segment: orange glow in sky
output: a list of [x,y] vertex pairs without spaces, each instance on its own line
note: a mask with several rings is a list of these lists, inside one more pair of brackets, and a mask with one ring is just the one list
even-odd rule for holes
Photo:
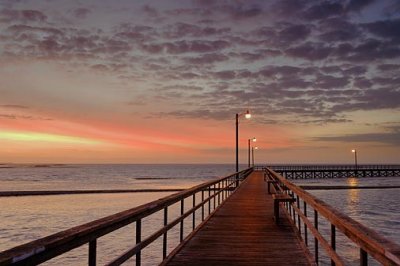
[[333,10],[329,1],[151,1],[151,5],[140,1],[117,1],[111,5],[106,1],[62,1],[27,0],[0,2],[0,162],[30,163],[235,163],[235,114],[251,110],[251,120],[241,116],[239,126],[240,162],[247,163],[247,139],[257,137],[256,163],[353,163],[352,148],[357,149],[359,163],[400,163],[400,92],[399,88],[400,54],[398,30],[400,15],[392,1],[337,1]]

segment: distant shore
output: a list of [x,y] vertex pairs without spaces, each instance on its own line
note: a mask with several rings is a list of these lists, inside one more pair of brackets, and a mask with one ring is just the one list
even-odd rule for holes
[[127,193],[140,193],[163,192],[177,192],[185,190],[178,188],[174,188],[172,189],[124,189],[102,190],[68,190],[34,191],[0,191],[0,197],[4,197],[25,196],[35,196],[56,195],[61,195],[84,194],[104,194]]

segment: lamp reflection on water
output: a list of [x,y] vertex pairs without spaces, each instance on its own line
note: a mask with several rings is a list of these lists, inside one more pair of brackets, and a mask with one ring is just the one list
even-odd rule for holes
[[[351,214],[356,215],[358,215],[355,217],[358,217],[359,213],[357,206],[359,206],[360,195],[359,194],[359,189],[349,189],[347,190],[348,194],[347,200],[348,202],[348,207]],[[347,179],[347,185],[353,187],[358,187],[359,183],[359,182],[358,178],[352,177],[348,178]]]

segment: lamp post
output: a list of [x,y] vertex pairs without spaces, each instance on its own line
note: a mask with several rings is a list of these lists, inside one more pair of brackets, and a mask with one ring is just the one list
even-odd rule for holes
[[251,141],[256,142],[257,139],[254,137],[252,139],[248,139],[248,166],[250,169],[250,153]]
[[357,178],[358,172],[357,157],[357,151],[356,149],[352,149],[352,153],[354,153],[355,167],[355,175]]
[[[246,120],[251,118],[251,115],[248,109],[245,113],[236,113],[236,172],[239,172],[239,140],[238,142],[239,136],[239,117],[243,115],[245,115]],[[238,180],[238,175],[237,178]]]
[[357,160],[357,150],[356,149],[352,149],[352,153],[354,153],[355,167],[356,171],[358,167]]
[[255,164],[254,161],[254,150],[258,150],[258,147],[256,146],[254,147],[252,147],[252,164],[253,168]]

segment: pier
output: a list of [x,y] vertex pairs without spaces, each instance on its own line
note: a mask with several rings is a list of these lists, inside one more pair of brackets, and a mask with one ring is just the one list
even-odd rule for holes
[[[35,265],[49,260],[81,246],[87,246],[87,257],[83,259],[90,265],[119,265],[129,260],[137,265],[148,265],[142,256],[142,251],[155,241],[160,239],[159,254],[159,264],[164,265],[316,265],[320,264],[345,265],[347,260],[336,247],[338,242],[352,243],[358,252],[358,265],[368,265],[369,260],[374,260],[384,265],[400,265],[400,246],[338,211],[292,183],[271,169],[263,167],[255,167],[205,183],[152,202],[24,244],[0,253],[0,265]],[[132,233],[132,246],[120,254],[114,254],[110,257],[98,252],[97,245],[108,234],[133,223],[136,229]],[[153,228],[152,234],[143,234],[144,221],[157,213],[162,214],[162,227]],[[168,249],[172,228],[178,228],[179,240],[174,249]]]
[[327,178],[336,178],[359,177],[396,177],[400,176],[400,165],[330,165],[272,165],[267,167],[272,169],[284,177],[288,179],[304,179]]

